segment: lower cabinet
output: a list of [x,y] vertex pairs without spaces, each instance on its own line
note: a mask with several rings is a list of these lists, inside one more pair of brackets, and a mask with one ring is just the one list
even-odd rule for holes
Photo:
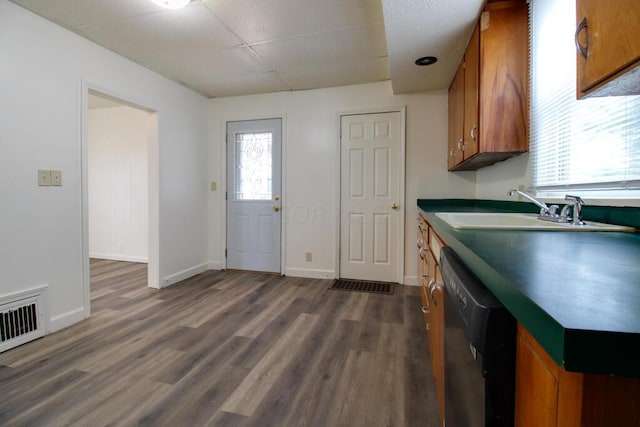
[[424,316],[428,343],[431,359],[431,370],[435,382],[439,411],[440,424],[444,426],[445,406],[445,379],[444,318],[443,283],[437,261],[442,244],[421,216],[419,217],[418,244],[419,249],[418,272],[421,293],[422,309]]
[[[640,427],[640,402],[637,398],[640,394],[640,378],[598,375],[569,372],[558,366],[523,325],[518,324],[517,333],[516,358],[515,427],[609,427]],[[423,216],[418,215],[418,274],[422,305],[431,360],[431,368],[435,384],[439,410],[440,425],[445,425],[445,362],[444,287],[438,264],[441,248],[446,245],[438,237]]]
[[640,379],[568,372],[558,366],[522,325],[518,323],[516,382],[515,423],[516,427],[528,427],[549,426],[565,427],[614,426],[618,427],[631,426],[640,426],[640,403],[636,398],[640,392]]

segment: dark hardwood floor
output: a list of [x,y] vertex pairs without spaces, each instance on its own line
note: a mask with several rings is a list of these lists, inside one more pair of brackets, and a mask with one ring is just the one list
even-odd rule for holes
[[91,260],[91,317],[69,328],[0,354],[0,425],[59,426],[144,425],[207,426],[436,426],[438,417],[418,288],[397,286],[393,296],[329,290],[330,281],[237,272],[209,271],[163,290],[146,288],[146,264]]

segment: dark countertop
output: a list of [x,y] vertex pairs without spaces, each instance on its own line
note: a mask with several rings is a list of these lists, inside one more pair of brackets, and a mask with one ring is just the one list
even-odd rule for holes
[[[568,371],[640,377],[640,233],[597,232],[506,231],[455,229],[435,216],[434,212],[457,211],[499,211],[536,212],[535,206],[527,203],[466,200],[430,200],[420,199],[417,205],[441,239],[456,252],[465,263],[527,329],[557,363]],[[615,223],[636,226],[635,219],[629,220],[633,211],[626,208],[623,216],[628,219]]]

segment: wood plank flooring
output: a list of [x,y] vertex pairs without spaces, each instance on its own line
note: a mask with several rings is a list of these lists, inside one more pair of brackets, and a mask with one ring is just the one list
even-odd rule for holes
[[146,288],[146,265],[93,259],[91,263],[92,317],[69,328],[0,354],[0,425],[93,426],[112,425],[189,426],[437,426],[438,417],[418,288],[397,286],[393,296],[328,290],[331,281],[238,272],[208,271],[164,290]]

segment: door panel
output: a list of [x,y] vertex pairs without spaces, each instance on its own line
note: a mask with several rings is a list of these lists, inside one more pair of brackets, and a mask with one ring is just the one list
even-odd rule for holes
[[374,224],[373,247],[374,251],[373,262],[375,264],[388,264],[390,260],[389,254],[390,226],[391,219],[389,214],[374,214]]
[[341,118],[341,201],[340,277],[354,279],[395,282],[399,281],[399,245],[402,240],[399,234],[402,211],[398,205],[400,197],[400,182],[401,116],[399,112],[345,116]]
[[227,123],[227,268],[255,271],[280,272],[281,237],[281,119],[276,119]]

